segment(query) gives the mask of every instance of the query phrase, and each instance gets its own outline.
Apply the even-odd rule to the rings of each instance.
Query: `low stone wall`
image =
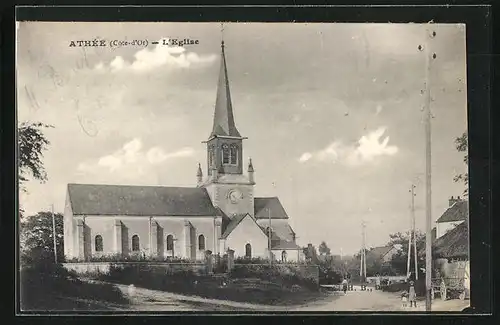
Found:
[[[111,265],[119,267],[122,266],[147,266],[156,268],[160,268],[164,269],[166,274],[173,273],[177,271],[185,271],[190,270],[196,273],[204,273],[206,269],[206,265],[201,263],[162,263],[140,262],[79,262],[77,263],[63,263],[63,265],[66,269],[74,271],[79,274],[92,273],[101,273],[106,274],[110,272]]]
[[[382,280],[384,279],[389,280],[392,282],[401,282],[406,280],[406,276],[380,276],[381,281]],[[378,277],[367,277],[367,282],[372,283],[376,283]]]

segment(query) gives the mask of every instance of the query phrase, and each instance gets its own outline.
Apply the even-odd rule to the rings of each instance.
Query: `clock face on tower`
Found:
[[[237,189],[233,189],[228,192],[228,199],[229,199],[231,203],[236,203],[243,198],[243,193]]]

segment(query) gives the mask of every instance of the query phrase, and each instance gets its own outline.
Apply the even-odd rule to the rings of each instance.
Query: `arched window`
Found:
[[[230,160],[230,153],[229,146],[227,144],[223,144],[222,147],[222,160],[223,164],[229,164]]]
[[[103,250],[103,240],[101,235],[97,235],[96,237],[95,235],[95,251],[98,252],[102,252]]]
[[[284,250],[283,249],[281,256],[282,262],[286,262],[287,260],[287,252]]]
[[[167,251],[172,251],[174,246],[173,236],[172,235],[168,235],[167,238]]]
[[[138,235],[134,235],[132,238],[132,251],[139,251],[140,249],[139,237]]]
[[[199,235],[198,240],[198,244],[199,250],[205,250],[205,239],[204,235]]]
[[[233,143],[230,147],[230,164],[236,165],[237,163],[238,151],[238,147],[234,144]]]
[[[247,258],[251,258],[252,256],[251,247],[250,243],[247,243],[245,246],[245,257]]]

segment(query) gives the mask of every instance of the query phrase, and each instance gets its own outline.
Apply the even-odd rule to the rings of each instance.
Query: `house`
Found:
[[[299,260],[301,248],[295,243],[296,235],[288,222],[288,216],[278,197],[254,197],[255,180],[252,159],[248,161],[246,175],[244,171],[243,150],[243,137],[235,126],[224,47],[222,41],[220,72],[215,105],[212,131],[205,142],[207,152],[206,177],[199,163],[196,173],[196,186],[190,187],[102,185],[96,184],[68,184],[64,217],[64,248],[66,257],[87,260],[95,256],[112,255],[126,256],[137,255],[153,257],[179,257],[191,259],[203,259],[206,253],[222,254],[228,250],[234,251],[235,257],[259,257],[266,258],[270,256],[285,261]]]
[[[368,258],[373,261],[381,261],[382,264],[387,263],[391,261],[393,256],[399,252],[399,250],[397,247],[388,245],[390,246],[373,247],[370,251],[367,252],[367,258]]]
[[[450,230],[462,223],[467,219],[468,211],[468,201],[464,200],[459,197],[455,198],[452,196],[449,200],[449,207],[436,222],[436,239],[440,238]]]
[[[436,240],[433,244],[432,249],[434,265],[434,269],[438,272],[439,276],[445,278],[464,278],[464,287],[470,291],[470,273],[469,250],[469,233],[468,220],[458,225]]]

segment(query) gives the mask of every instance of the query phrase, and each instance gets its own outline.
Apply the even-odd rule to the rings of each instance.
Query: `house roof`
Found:
[[[214,207],[207,192],[204,188],[171,187],[149,186],[109,185],[81,184],[68,184],[68,193],[72,209],[74,215],[121,215],[144,216],[211,216],[220,215]]]
[[[445,211],[441,217],[437,220],[437,223],[449,222],[460,221],[466,220],[468,215],[468,201],[459,201],[455,203]]]
[[[284,239],[288,241],[293,241],[294,237],[294,232],[290,225],[287,223],[277,223],[279,222],[272,223],[271,221],[271,226],[273,235],[275,234],[280,237],[278,238]],[[265,230],[268,226],[267,222],[263,222],[265,223],[261,223],[262,228]]]
[[[433,254],[434,258],[468,258],[469,254],[469,231],[467,222],[464,222],[449,231],[435,241],[433,245]]]
[[[272,245],[271,249],[274,250],[297,250],[301,249],[300,246],[299,246],[293,242],[284,240],[279,240],[279,241],[272,243]]]
[[[370,250],[368,253],[375,257],[379,257],[381,258],[385,256],[390,251],[395,247],[391,246],[383,246],[381,247],[376,247]]]
[[[286,212],[281,203],[277,197],[262,197],[258,198],[254,198],[254,213],[256,219],[269,219],[269,210],[271,215],[271,219],[287,219],[289,218]]]
[[[226,221],[225,229],[221,236],[221,238],[226,239],[229,235],[241,222],[246,216],[249,216],[249,214],[236,214],[232,218],[224,219],[228,221]]]
[[[273,242],[282,240],[282,239],[278,234],[275,229],[273,225],[271,228],[272,229],[271,234],[271,241]],[[269,227],[265,226],[259,226],[266,235],[267,236],[269,235],[267,229]]]

